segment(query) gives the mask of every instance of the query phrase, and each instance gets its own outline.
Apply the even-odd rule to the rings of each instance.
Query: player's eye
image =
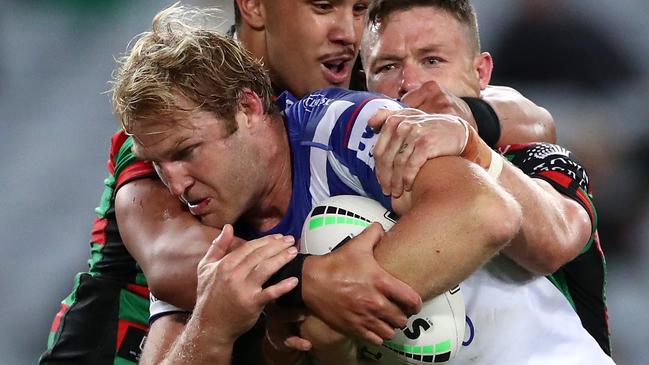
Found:
[[[368,8],[368,3],[364,1],[363,2],[359,2],[354,5],[353,11],[355,16],[364,16]]]
[[[322,13],[327,12],[333,10],[333,6],[330,1],[313,1],[312,4],[313,6],[317,11]]]
[[[194,153],[194,152],[198,146],[199,145],[192,145],[181,149],[177,151],[173,154],[171,159],[174,161],[185,161],[189,160],[193,157]]]
[[[396,69],[397,67],[398,66],[394,63],[388,63],[390,64],[380,65],[379,65],[376,69],[374,73],[379,74],[391,71]]]
[[[441,58],[433,56],[429,56],[424,59],[424,64],[428,65],[432,65],[432,66],[440,64],[442,62]]]

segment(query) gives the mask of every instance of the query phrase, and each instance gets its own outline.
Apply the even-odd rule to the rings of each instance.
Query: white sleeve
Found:
[[[184,309],[180,308],[158,299],[150,292],[149,325],[150,325],[157,319],[164,316],[176,313],[191,313]]]

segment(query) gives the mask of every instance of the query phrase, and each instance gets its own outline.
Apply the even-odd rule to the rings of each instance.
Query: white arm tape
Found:
[[[180,308],[158,299],[150,293],[150,307],[149,324],[153,323],[157,319],[164,316],[176,313],[190,313],[187,310]]]
[[[492,150],[491,161],[489,167],[487,171],[493,178],[497,180],[499,177],[502,171],[504,163],[503,157],[498,153],[496,151]]]

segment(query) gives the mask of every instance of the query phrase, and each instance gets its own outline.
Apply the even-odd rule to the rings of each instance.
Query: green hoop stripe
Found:
[[[384,346],[399,355],[408,358],[429,363],[439,363],[446,362],[450,359],[452,342],[448,340],[433,345],[421,346],[412,346],[399,344],[389,341],[384,341]]]
[[[363,227],[367,227],[371,224],[360,219],[353,218],[345,216],[335,215],[327,215],[325,216],[319,216],[312,218],[309,222],[309,230],[313,230],[320,227],[328,225],[339,224],[355,225]]]
[[[384,341],[383,345],[393,350],[394,350],[406,353],[417,354],[439,354],[448,352],[451,350],[452,344],[451,340],[447,340],[433,345],[421,346],[415,346],[405,345],[397,343],[390,341]]]

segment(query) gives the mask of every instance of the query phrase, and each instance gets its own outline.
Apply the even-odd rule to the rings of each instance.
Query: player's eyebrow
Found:
[[[374,68],[377,64],[388,61],[397,62],[402,61],[403,57],[396,54],[390,53],[385,53],[387,54],[382,54],[376,57],[370,66],[370,68]]]
[[[175,155],[178,151],[180,149],[180,145],[189,139],[189,137],[181,137],[171,146],[165,149],[160,150],[156,156],[152,156],[147,154],[147,148],[142,146],[138,143],[134,143],[132,147],[132,151],[138,159],[150,161],[159,160],[173,160]],[[163,143],[161,142],[155,144]]]
[[[430,44],[423,47],[421,47],[415,50],[415,54],[419,57],[430,53],[434,53],[442,51],[444,48],[444,46],[439,44]]]

